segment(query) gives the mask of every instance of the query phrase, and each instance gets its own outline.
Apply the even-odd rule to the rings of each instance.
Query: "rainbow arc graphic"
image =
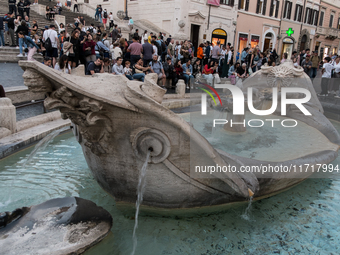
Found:
[[[199,82],[199,84],[203,85],[211,90],[217,97],[222,107],[222,102],[220,97],[216,90],[212,87],[210,85]],[[204,88],[198,88],[200,89],[208,94],[213,100],[215,104],[216,107],[217,105],[217,103],[214,97],[210,91]]]

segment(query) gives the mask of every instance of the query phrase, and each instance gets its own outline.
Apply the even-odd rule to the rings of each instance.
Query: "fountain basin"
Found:
[[[322,148],[305,149],[298,154],[292,153],[267,160],[268,156],[264,153],[256,159],[250,155],[234,155],[216,148],[201,134],[186,121],[161,105],[165,91],[159,88],[156,83],[157,79],[155,75],[147,75],[144,83],[129,81],[124,77],[113,76],[108,74],[98,74],[90,77],[63,74],[34,62],[19,62],[24,70],[25,83],[31,90],[48,93],[44,104],[48,109],[59,108],[63,117],[72,120],[74,135],[81,146],[88,165],[94,177],[105,191],[114,196],[116,201],[133,204],[136,200],[136,190],[139,172],[146,157],[147,150],[152,149],[147,169],[146,188],[144,195],[143,205],[153,207],[167,209],[196,208],[222,205],[230,203],[246,201],[252,193],[259,198],[277,193],[295,185],[310,176],[313,172],[304,170],[303,172],[260,175],[253,173],[229,172],[210,175],[209,177],[194,174],[191,168],[193,164],[232,165],[239,168],[245,165],[260,165],[272,163],[288,165],[305,163],[314,164],[328,163],[336,159],[340,138],[338,133],[322,113],[322,109],[314,95],[307,108],[313,113],[313,117],[305,118],[292,107],[287,110],[287,116],[300,121],[311,127],[310,132],[317,136],[316,142],[322,142]],[[315,94],[309,79],[303,85]],[[304,75],[303,73],[292,71],[293,75]],[[260,75],[265,75],[269,71],[265,69]],[[252,77],[246,81],[252,83]],[[290,142],[285,142],[286,148]],[[229,138],[225,138],[227,144]],[[287,70],[291,70],[288,65]]]

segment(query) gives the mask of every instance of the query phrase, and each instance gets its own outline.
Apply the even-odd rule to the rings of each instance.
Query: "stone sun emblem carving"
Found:
[[[294,76],[293,70],[289,67],[284,65],[282,65],[272,68],[267,77],[267,84],[272,87],[277,87],[279,91],[281,88],[282,87],[288,87],[292,85],[292,79]]]

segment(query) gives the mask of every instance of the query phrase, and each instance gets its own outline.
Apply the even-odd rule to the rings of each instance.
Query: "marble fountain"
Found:
[[[296,133],[290,137],[290,130],[277,129],[274,133],[285,135],[283,140],[281,136],[262,156],[254,157],[245,153],[233,153],[218,145],[235,143],[235,132],[242,141],[242,136],[251,136],[257,133],[248,133],[248,127],[244,130],[231,130],[226,127],[218,131],[222,134],[215,143],[205,136],[201,120],[196,122],[200,113],[177,114],[161,105],[165,91],[156,84],[157,77],[151,74],[146,76],[145,82],[129,81],[125,78],[108,74],[96,74],[92,76],[84,76],[81,67],[70,75],[53,70],[37,62],[20,61],[19,65],[25,70],[24,77],[25,84],[32,92],[46,92],[45,105],[47,109],[59,109],[63,118],[72,120],[74,135],[81,146],[88,165],[95,179],[104,190],[115,198],[116,202],[125,205],[135,205],[139,173],[149,154],[144,195],[142,206],[146,209],[168,210],[198,208],[213,208],[246,201],[251,197],[258,199],[276,194],[296,185],[313,174],[311,168],[301,171],[285,173],[257,173],[225,172],[209,175],[193,172],[194,165],[207,165],[234,166],[238,168],[242,166],[289,165],[314,165],[331,163],[337,156],[340,143],[340,138],[336,130],[323,114],[323,110],[310,80],[301,69],[297,69],[289,62],[278,67],[266,67],[238,85],[246,95],[248,86],[254,88],[254,101],[259,100],[258,108],[270,109],[271,91],[273,87],[298,87],[308,89],[312,98],[304,105],[311,115],[306,117],[295,105],[287,105],[287,116],[281,116],[281,107],[277,108],[271,115],[282,120],[286,118],[295,119],[300,127]],[[228,107],[222,109],[229,112],[233,104],[227,92],[221,99]],[[295,148],[286,148],[293,141],[288,139],[294,139]],[[228,112],[228,119],[239,119]],[[305,95],[293,94],[292,98],[300,98]],[[263,149],[255,146],[251,152]],[[221,110],[221,106],[211,107]],[[281,140],[285,146],[280,145]]]

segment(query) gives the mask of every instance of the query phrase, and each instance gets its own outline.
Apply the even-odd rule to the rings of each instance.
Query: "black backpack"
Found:
[[[88,30],[92,35],[93,31],[93,28],[89,28]]]
[[[164,42],[165,41],[161,41],[161,45],[162,53],[166,51],[166,46]]]
[[[44,46],[47,51],[49,51],[53,49],[51,41],[49,35],[45,41]]]
[[[158,55],[161,55],[162,53],[162,47],[157,41],[155,42],[157,49],[158,53],[157,51]]]
[[[106,20],[107,18],[107,12],[105,11],[103,15]]]

